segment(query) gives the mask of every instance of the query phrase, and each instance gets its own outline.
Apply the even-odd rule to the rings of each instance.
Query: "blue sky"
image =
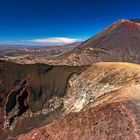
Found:
[[[119,19],[123,19],[140,18],[140,0],[0,0],[0,43],[15,44],[13,43],[20,44],[50,44],[54,42],[54,44],[59,44],[72,43],[70,42],[85,40],[92,36],[113,22]]]

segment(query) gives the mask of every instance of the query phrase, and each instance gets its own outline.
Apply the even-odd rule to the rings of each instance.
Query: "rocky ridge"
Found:
[[[121,111],[120,104],[126,105],[123,102],[133,102],[137,105],[133,109],[135,112],[139,103],[140,66],[135,64],[106,62],[94,64],[93,66],[76,67],[66,66],[53,66],[37,64],[31,65],[22,65],[6,62],[1,62],[2,67],[1,72],[1,92],[2,103],[1,106],[1,126],[0,137],[4,139],[12,139],[16,137],[20,140],[29,139],[36,139],[40,138],[45,140],[47,135],[48,139],[68,139],[77,139],[82,138],[95,139],[104,137],[108,137],[106,133],[100,133],[106,129],[109,129],[108,134],[111,138],[119,136],[120,131],[124,126],[118,125],[112,136],[111,130],[119,120],[115,117],[113,112],[116,108]],[[100,120],[98,120],[98,115],[105,114],[101,117],[109,119],[102,121],[107,125],[105,128],[101,128]],[[16,85],[12,85],[7,88],[6,84],[15,83],[19,77],[20,78],[20,74],[24,74],[23,79],[20,80],[24,82],[17,82]],[[11,77],[8,76],[10,67],[13,74],[12,70],[18,72],[19,76],[18,78],[16,73]],[[127,133],[131,135],[133,128],[129,130],[125,130],[120,134],[126,138],[124,134]],[[131,119],[131,115],[127,114],[125,122],[122,119],[122,123],[129,123],[129,116]],[[96,120],[98,125],[94,128],[91,121]],[[97,136],[92,134],[91,127],[94,131],[98,130]],[[123,119],[121,112],[116,112],[119,118]],[[40,79],[42,76],[40,85],[36,79]],[[84,127],[88,127],[88,131],[84,131]],[[110,109],[111,117],[107,113]],[[60,85],[60,79],[64,81]],[[86,121],[85,117],[91,119]],[[80,119],[80,123],[76,122]],[[6,77],[11,78],[6,80]],[[112,123],[106,124],[109,121]],[[139,137],[139,133],[135,132],[138,135]],[[138,101],[135,101],[136,97]],[[93,109],[93,112],[89,111]],[[133,114],[137,116],[137,113]],[[93,119],[89,118],[93,116]]]
[[[29,133],[21,135],[17,138],[18,140],[33,139],[41,139],[43,140],[48,139],[53,140],[58,139],[79,140],[90,139],[94,140],[103,139],[134,139],[138,140],[140,138],[139,127],[139,118],[140,114],[139,110],[140,94],[140,66],[126,63],[100,63],[94,65],[90,67],[79,75],[73,75],[69,81],[69,86],[66,94],[63,99],[64,107],[64,111],[61,117],[42,127],[31,130]],[[100,68],[100,72],[98,71]]]

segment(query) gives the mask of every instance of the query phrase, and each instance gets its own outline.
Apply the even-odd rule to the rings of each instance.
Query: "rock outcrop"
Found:
[[[93,140],[110,140],[114,139],[127,140],[140,140],[140,128],[139,130],[140,122],[140,113],[139,109],[140,97],[140,66],[124,63],[99,63],[92,66],[88,69],[77,76],[73,75],[69,81],[70,88],[69,86],[65,100],[64,104],[67,104],[65,111],[65,114],[61,117],[42,127],[31,130],[30,132],[19,136],[16,140],[23,140],[30,139],[28,140],[36,139],[47,140],[45,139],[54,140],[86,140],[84,139]]]
[[[72,112],[70,113],[66,116],[55,121],[54,121],[48,125],[44,126],[40,128],[37,128],[28,133],[20,136],[16,139],[21,140],[34,140],[38,139],[45,140],[47,139],[52,140],[66,140],[64,139],[71,140],[86,140],[84,139],[93,140],[112,140],[117,139],[124,140],[139,140],[140,138],[140,128],[139,130],[140,121],[139,117],[140,117],[139,107],[140,99],[140,85],[135,86],[130,88],[126,88],[109,93],[101,97],[97,100],[94,102],[90,104],[85,108],[79,112]]]
[[[10,135],[16,135],[25,132],[29,129],[36,126],[36,127],[42,124],[45,119],[49,120],[49,116],[48,118],[46,118],[46,114],[44,110],[43,110],[45,105],[46,107],[51,106],[48,110],[46,110],[48,113],[57,111],[58,107],[59,108],[59,112],[57,113],[61,113],[62,104],[61,99],[65,94],[68,80],[72,74],[76,73],[77,74],[81,72],[86,67],[80,67],[58,66],[52,66],[43,64],[23,65],[16,64],[8,62],[4,61],[0,62],[0,92],[1,104],[0,108],[1,112],[1,116],[0,120],[1,124],[1,132],[4,133],[0,135],[1,139],[5,133],[6,136],[8,134],[3,132],[3,126],[6,131],[7,132],[12,134]],[[40,121],[35,122],[37,121],[35,120],[40,119]],[[61,100],[57,101],[57,98]],[[54,118],[58,116],[54,115]],[[38,112],[42,111],[42,113]]]
[[[52,140],[59,139],[79,140],[80,139],[115,139],[139,139],[139,121],[140,85],[140,66],[135,64],[109,62],[111,63],[98,63],[91,66],[53,66],[42,64],[22,65],[3,61],[5,62],[0,62],[0,91],[1,95],[0,118],[1,125],[0,134],[0,139],[12,139],[23,140],[40,139],[44,140],[48,139]]]

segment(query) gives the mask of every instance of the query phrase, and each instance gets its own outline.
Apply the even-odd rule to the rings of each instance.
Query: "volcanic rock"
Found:
[[[139,105],[140,101],[140,66],[131,64],[123,63],[100,63],[94,65],[90,67],[79,75],[74,75],[70,78],[69,82],[69,86],[64,102],[64,106],[65,110],[64,115],[48,124],[40,128],[36,128],[25,134],[20,135],[16,140],[27,140],[36,139],[47,140],[45,139],[54,140],[86,140],[84,139],[93,140],[100,140],[98,139],[107,140],[117,139],[124,140],[140,140],[140,132],[139,128],[140,122],[139,116],[140,117]]]
[[[139,114],[140,92],[140,66],[135,64],[123,63],[107,62],[94,64],[93,66],[54,66],[42,64],[22,65],[4,61],[0,63],[0,92],[1,98],[0,115],[1,126],[0,133],[0,139],[10,139],[25,140],[40,139],[44,140],[48,139],[52,140],[61,139],[75,140],[84,139],[122,139],[139,139],[140,134],[139,131],[139,121],[140,112]]]
[[[53,66],[42,64],[25,65],[21,65],[9,62],[1,61],[0,64],[0,95],[1,93],[0,100],[0,111],[1,115],[0,120],[1,125],[0,138],[1,139],[7,135],[7,133],[11,133],[11,135],[16,135],[25,132],[32,127],[38,126],[42,124],[44,120],[50,117],[46,118],[46,114],[42,107],[46,106],[47,109],[50,105],[50,109],[46,110],[47,114],[53,112],[57,114],[61,113],[61,106],[63,105],[61,99],[65,94],[68,80],[71,75],[75,73],[79,73],[86,67],[80,67],[58,66]],[[59,108],[59,113],[54,112]],[[53,118],[57,117],[57,115],[54,115]],[[3,131],[3,127],[5,130],[7,131]],[[42,113],[38,112],[42,111]]]

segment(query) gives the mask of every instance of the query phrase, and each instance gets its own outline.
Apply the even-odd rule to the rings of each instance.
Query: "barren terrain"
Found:
[[[139,140],[140,138],[140,64],[140,24],[138,19],[134,19],[130,20],[120,20],[114,23],[93,37],[82,43],[76,43],[65,46],[43,47],[17,47],[17,46],[10,48],[3,45],[0,49],[0,139],[5,140]]]

